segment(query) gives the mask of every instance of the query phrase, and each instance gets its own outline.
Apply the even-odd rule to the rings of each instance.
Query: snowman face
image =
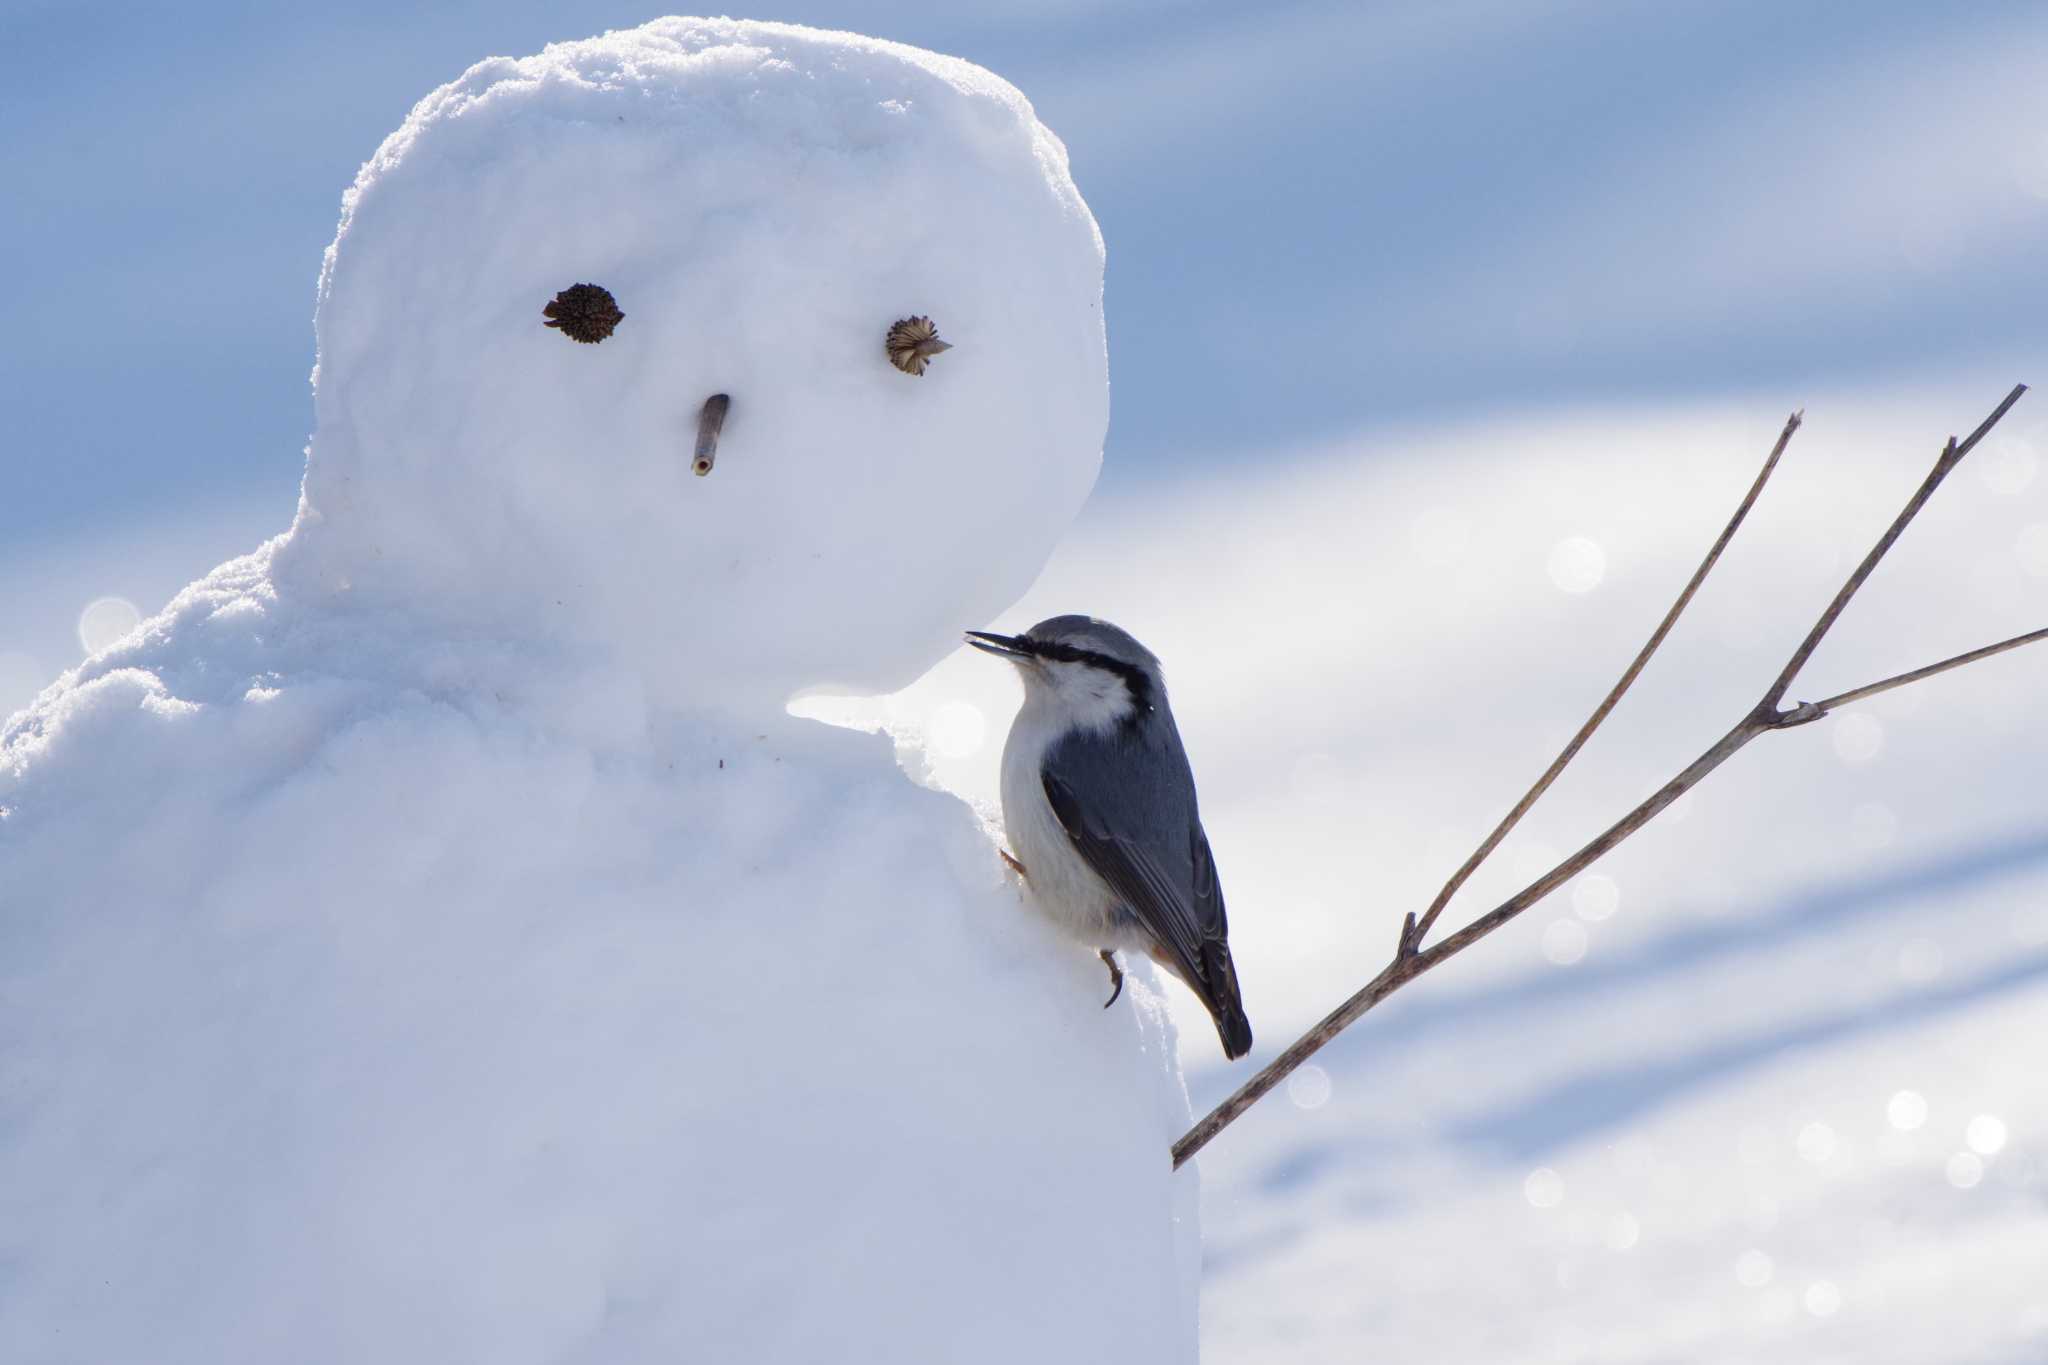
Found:
[[[279,563],[305,591],[345,592],[493,635],[534,635],[631,667],[679,703],[766,705],[810,685],[878,691],[904,684],[1025,589],[1093,483],[1107,411],[1099,237],[1066,172],[1063,151],[1011,88],[968,65],[878,43],[732,21],[668,21],[517,61],[488,61],[422,103],[358,179],[322,279],[314,441],[300,521]],[[926,317],[952,347],[917,375],[891,361],[891,328]],[[730,397],[709,477],[692,473],[707,398]],[[578,284],[602,289],[621,318],[597,340],[608,311]]]

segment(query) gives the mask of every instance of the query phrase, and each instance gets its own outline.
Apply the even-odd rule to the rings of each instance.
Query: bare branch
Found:
[[[1450,900],[1558,777],[1635,681],[1692,599],[1757,500],[1803,418],[1803,412],[1793,412],[1788,419],[1762,467],[1745,496],[1645,645],[1611,690],[1545,772],[1446,883],[1418,922],[1412,914],[1405,920],[1398,947],[1401,957],[1414,954]]]
[[[1749,741],[1772,727],[1752,715],[1682,772],[1581,850],[1501,905],[1429,949],[1397,957],[1380,974],[1323,1019],[1181,1137],[1172,1148],[1176,1169],[1308,1058],[1397,989],[1501,927],[1638,830]]]
[[[1936,464],[1878,542],[1860,563],[1792,655],[1766,695],[1764,705],[1775,708],[1823,638],[1879,562],[1956,465],[1965,457],[2027,390],[2025,384],[2016,385],[1985,421],[1960,446],[1952,436]]]
[[[1422,929],[1440,906],[1404,932],[1394,960],[1361,989],[1323,1019],[1181,1137],[1171,1149],[1176,1169],[1308,1058],[1397,989],[1499,929],[1629,837],[1759,735],[1809,722],[1842,705],[2048,636],[2048,630],[2032,632],[1815,703],[1803,703],[1787,712],[1778,708],[1785,693],[1849,601],[1954,467],[1988,433],[2026,390],[2017,385],[1965,442],[1948,441],[1932,470],[1799,645],[1762,700],[1705,753],[1580,850],[1497,907],[1426,950],[1417,947]],[[1713,561],[1711,555],[1686,591],[1690,594]],[[1796,425],[1789,422],[1779,450]],[[1534,800],[1527,797],[1513,819]],[[1648,650],[1631,668],[1638,672]],[[1585,735],[1605,712],[1597,712]]]
[[[1645,825],[1753,739],[1775,727],[1752,714],[1675,777],[1572,856],[1491,911],[1451,935],[1421,955],[1432,966],[1478,941],[1551,893]]]
[[[1801,721],[1827,714],[1842,705],[1886,692],[1896,688],[2021,646],[2048,638],[2048,628],[2043,628],[1954,656],[1936,663],[1847,691],[1818,702],[1801,704],[1815,709],[1817,714],[1812,717],[1801,717]]]

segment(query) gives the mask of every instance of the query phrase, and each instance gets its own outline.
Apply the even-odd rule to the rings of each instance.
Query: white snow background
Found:
[[[1926,49],[1801,51],[1814,78],[1725,95],[1733,116],[1647,160],[1664,179],[1621,176],[1550,220],[1501,287],[1525,288],[1554,248],[1610,273],[1559,297],[1574,325],[1561,334],[1530,304],[1520,331],[1491,326],[1495,298],[1461,295],[1434,358],[1555,348],[1561,390],[1613,354],[1615,299],[1632,302],[1644,355],[1691,344],[1752,331],[1772,364],[1801,336],[1791,370],[1850,355],[1825,382],[1767,385],[1724,359],[1703,370],[1710,396],[1502,405],[1482,420],[1375,421],[1343,438],[1231,439],[1225,469],[1146,464],[1091,509],[1010,624],[1077,607],[1122,620],[1165,656],[1216,840],[1262,1057],[1377,968],[1403,910],[1419,904],[1563,740],[1635,647],[1749,478],[1787,408],[1810,415],[1772,491],[1663,657],[1464,907],[1572,844],[1704,746],[1748,700],[1950,431],[1966,430],[2013,380],[2047,374],[2039,348],[1957,327],[1923,329],[1922,343],[1968,364],[1859,360],[1863,348],[1915,333],[1911,303],[2042,239],[2031,39],[1959,31],[1937,47],[1946,99],[1892,99],[1926,74]],[[2046,1354],[2040,955],[2046,950],[2038,662],[2022,652],[1753,747],[1586,881],[1371,1017],[1205,1153],[1205,1349],[1210,1359],[2038,1361]],[[2033,396],[1942,493],[1807,672],[1815,695],[2041,623],[2047,434]],[[108,586],[151,608],[216,555],[274,529],[284,508],[246,509],[227,490],[205,511],[8,551],[17,583],[0,652],[16,701],[47,680],[52,641]],[[1074,131],[1116,117],[1117,155],[1142,156],[1201,99],[1252,81],[1253,53],[1319,32],[1305,13],[1271,32],[1189,41],[1090,94],[1085,66],[1060,90],[1025,82],[1085,168],[1103,149]],[[929,726],[945,779],[981,793],[1009,702],[1002,671],[973,655],[951,660],[895,708],[899,724]],[[1213,1065],[1201,1027],[1184,1031],[1198,1109],[1247,1072]],[[1716,189],[1760,174],[1807,196],[1797,216]],[[1827,342],[1800,322],[1896,304],[1862,336]],[[1207,186],[1201,161],[1155,155],[1138,182]],[[1455,272],[1414,271],[1405,322],[1429,315]],[[1112,280],[1160,254],[1111,220]],[[1657,259],[1661,219],[1642,204],[1701,226],[1692,250]],[[1142,366],[1130,335],[1169,342],[1111,307],[1116,366]],[[1813,129],[1798,158],[1763,157],[1755,138],[1789,126]],[[1424,73],[1455,46],[1414,30],[1408,60]],[[1603,224],[1637,252],[1576,249]],[[1230,100],[1252,139],[1271,102]],[[1367,327],[1390,314],[1339,299]],[[1782,267],[1765,290],[1748,262]]]

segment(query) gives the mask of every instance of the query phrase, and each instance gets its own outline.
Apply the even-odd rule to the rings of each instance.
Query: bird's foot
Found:
[[[1124,974],[1114,957],[1111,950],[1101,949],[1098,954],[1109,970],[1113,987],[1112,994],[1102,1007],[1107,1010],[1119,997],[1124,983]]]
[[[1026,871],[1022,863],[1005,850],[998,849],[999,855],[1007,866],[1022,879],[1026,878]]]

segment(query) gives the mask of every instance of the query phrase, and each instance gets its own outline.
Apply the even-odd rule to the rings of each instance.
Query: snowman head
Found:
[[[488,60],[424,99],[358,176],[321,276],[315,422],[299,518],[275,559],[280,587],[416,616],[435,629],[539,642],[640,672],[653,695],[691,706],[768,706],[807,686],[883,691],[906,683],[1025,590],[1094,482],[1108,412],[1099,233],[1068,174],[1064,150],[1012,87],[970,64],[887,43],[766,23],[669,19],[525,58]],[[701,414],[713,394],[730,395],[712,471],[692,472]],[[953,349],[907,356],[922,317]]]

